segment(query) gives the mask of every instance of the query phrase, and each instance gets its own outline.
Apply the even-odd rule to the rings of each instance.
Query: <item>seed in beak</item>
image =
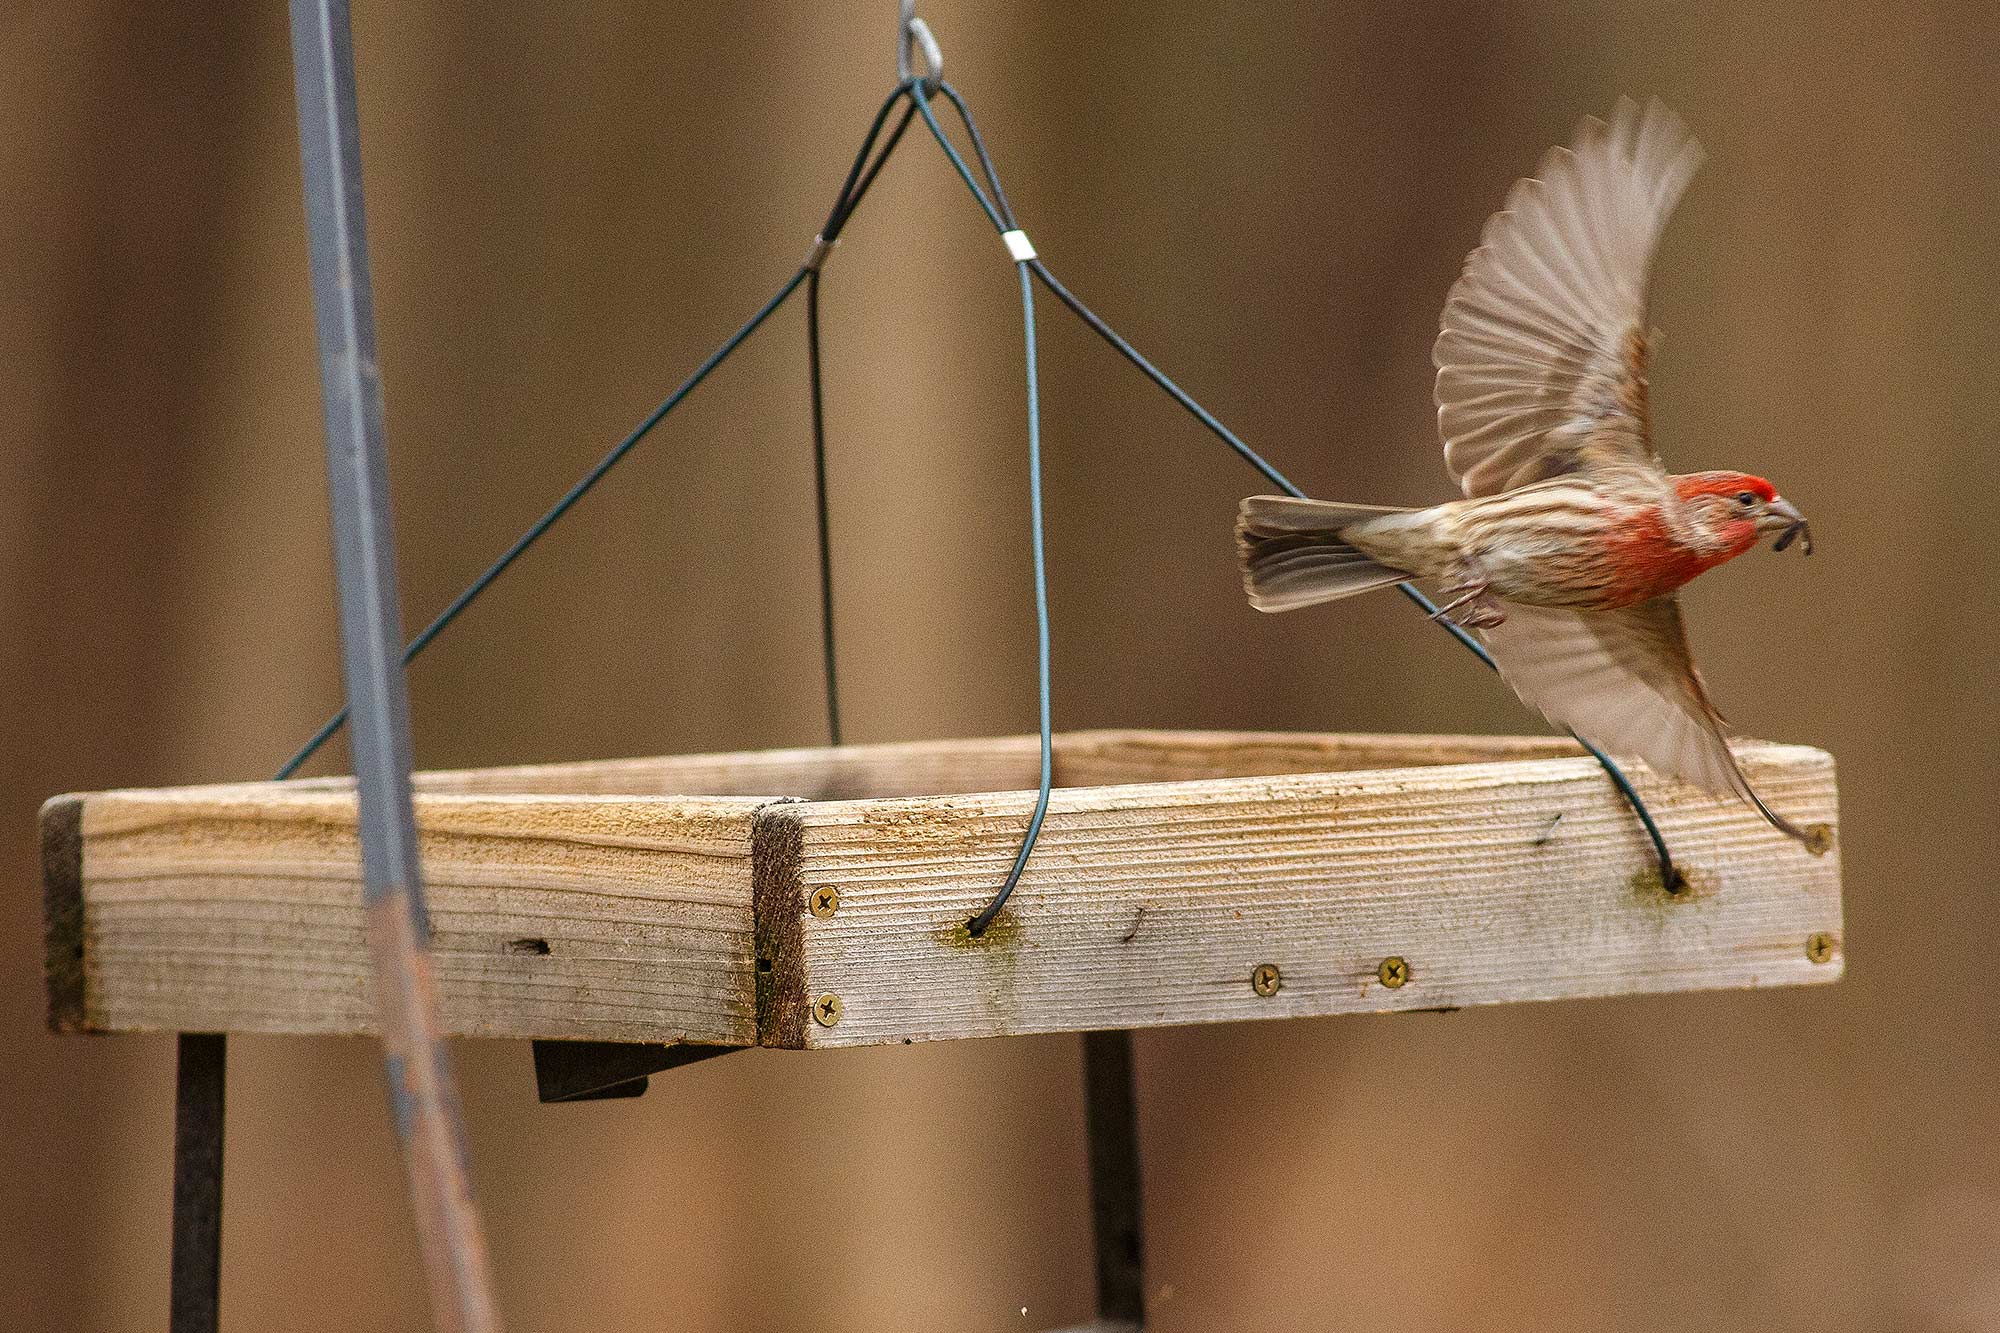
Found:
[[[1795,540],[1800,542],[1802,552],[1809,557],[1814,549],[1809,525],[1802,513],[1789,502],[1781,497],[1775,497],[1767,506],[1767,513],[1789,522],[1773,545],[1773,551],[1784,552]]]

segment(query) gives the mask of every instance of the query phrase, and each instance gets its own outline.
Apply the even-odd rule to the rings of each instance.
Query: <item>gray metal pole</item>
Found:
[[[457,1333],[498,1329],[483,1231],[470,1191],[463,1134],[449,1059],[441,1040],[411,796],[411,752],[372,299],[363,207],[351,27],[347,0],[292,0],[292,41],[325,419],[345,679],[357,787],[368,925],[388,1080],[439,1327]]]

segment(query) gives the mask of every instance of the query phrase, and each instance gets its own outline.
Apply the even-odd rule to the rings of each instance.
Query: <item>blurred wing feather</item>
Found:
[[[1651,259],[1665,222],[1703,157],[1679,118],[1655,100],[1643,109],[1624,99],[1608,124],[1593,118],[1581,124],[1574,149],[1554,148],[1535,177],[1518,182],[1487,227],[1446,303],[1435,348],[1437,405],[1447,467],[1469,497],[1493,494],[1567,473],[1623,464],[1657,467],[1646,420],[1646,288]]]
[[[1669,595],[1617,611],[1582,613],[1509,604],[1506,621],[1484,634],[1504,678],[1524,700],[1554,722],[1614,753],[1640,755],[1653,770],[1720,794],[1736,794],[1759,805],[1727,744],[1723,721],[1711,703],[1692,659],[1677,602]]]

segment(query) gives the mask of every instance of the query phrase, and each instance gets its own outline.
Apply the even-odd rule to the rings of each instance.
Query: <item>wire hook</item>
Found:
[[[936,95],[942,82],[943,60],[940,46],[925,21],[916,16],[916,0],[901,0],[896,45],[896,62],[899,84],[906,85],[915,79],[912,57],[913,44],[921,47],[925,71],[918,81],[922,83],[925,95]]]

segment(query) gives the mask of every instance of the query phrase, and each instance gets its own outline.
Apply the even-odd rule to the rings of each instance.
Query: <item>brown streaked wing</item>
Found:
[[[1534,177],[1516,182],[1502,211],[1492,216],[1446,303],[1434,352],[1439,427],[1449,471],[1468,496],[1493,494],[1567,473],[1617,465],[1660,466],[1650,442],[1645,399],[1648,350],[1646,287],[1653,253],[1666,220],[1703,158],[1702,151],[1677,116],[1655,100],[1642,109],[1625,98],[1608,124],[1590,117],[1578,129],[1575,148],[1553,148]]]
[[[1757,808],[1773,825],[1797,838],[1805,835],[1768,809],[1752,790],[1728,746],[1723,721],[1709,699],[1692,658],[1677,601],[1669,595],[1615,611],[1582,613],[1509,604],[1506,622],[1483,633],[1502,674],[1520,697],[1551,720],[1615,754],[1638,754],[1655,772],[1684,780],[1718,794],[1734,794]]]

